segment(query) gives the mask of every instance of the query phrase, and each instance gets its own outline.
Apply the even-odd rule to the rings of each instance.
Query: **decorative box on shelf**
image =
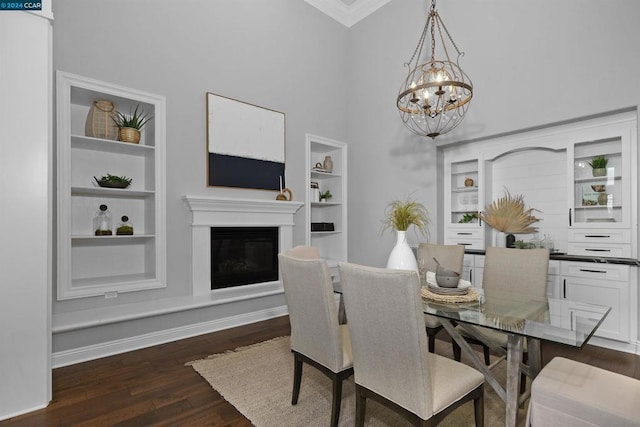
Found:
[[[312,222],[311,225],[311,230],[312,232],[325,231],[325,232],[330,231],[335,231],[334,223],[330,222]]]

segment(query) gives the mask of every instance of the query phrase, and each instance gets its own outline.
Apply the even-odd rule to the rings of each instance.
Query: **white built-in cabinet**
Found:
[[[346,143],[318,136],[306,134],[306,175],[305,210],[306,244],[318,248],[322,257],[328,260],[330,266],[336,266],[338,261],[347,261],[347,147]],[[326,230],[312,231],[312,223],[318,223],[333,224],[333,230]],[[331,159],[333,166],[331,172],[324,170],[324,167],[316,167],[317,163],[322,166],[328,155]],[[318,192],[326,192],[328,189],[332,195],[330,199],[321,202],[318,197]]]
[[[627,123],[604,126],[589,130],[576,135],[568,147],[569,195],[569,215],[568,254],[629,258],[638,256],[637,248],[632,246],[632,242],[638,241],[632,236],[637,226],[637,199],[637,153],[636,128],[635,121]],[[605,176],[594,176],[589,162],[596,156],[605,156],[608,160]]]
[[[535,215],[544,219],[536,225],[540,228],[540,238],[548,233],[553,235],[557,249],[568,254],[611,257],[637,258],[638,226],[637,120],[635,111],[618,114],[495,139],[443,148],[444,160],[443,172],[444,208],[444,244],[463,244],[468,249],[483,249],[492,244],[494,231],[477,218],[468,218],[502,195],[506,189],[515,194],[523,194],[528,206],[540,209]],[[606,156],[608,160],[606,176],[593,176],[590,163],[595,156]],[[533,236],[515,236],[526,241]]]
[[[448,244],[463,244],[465,248],[482,250],[494,243],[494,230],[476,219],[465,222],[464,217],[476,211],[483,211],[485,206],[504,194],[505,187],[513,194],[523,194],[528,207],[543,208],[535,214],[544,220],[537,224],[540,229],[539,239],[548,233],[553,235],[556,249],[572,257],[596,257],[594,262],[554,259],[549,263],[548,297],[609,306],[612,310],[594,336],[606,339],[598,343],[606,346],[614,341],[631,344],[638,339],[638,266],[632,265],[638,258],[638,186],[637,111],[628,111],[587,120],[480,141],[443,147],[443,243]],[[482,286],[484,256],[471,253],[465,256],[463,277],[478,287]],[[595,177],[589,164],[595,156],[607,156],[608,162],[605,175]],[[517,234],[516,239],[527,241],[535,236]],[[606,257],[623,259],[607,264]]]
[[[165,287],[165,202],[164,197],[165,97],[58,71],[57,76],[57,263],[57,296],[58,300],[95,296],[115,297],[117,293]],[[143,129],[141,142],[136,144],[85,136],[85,124],[88,112],[94,100],[110,100],[119,112],[128,113],[138,106],[154,118]],[[93,219],[101,204],[106,204],[112,215],[114,231],[112,236],[96,236],[93,227]],[[98,187],[93,177],[98,177],[108,174],[133,178],[132,185],[124,190]],[[116,235],[115,228],[125,214],[134,226],[134,234],[129,236]]]
[[[484,197],[484,188],[482,184],[484,177],[483,164],[478,157],[465,158],[456,157],[456,159],[448,161],[445,165],[445,191],[444,189],[446,230],[445,241],[448,244],[464,245],[466,249],[484,249],[485,230],[482,221],[478,218],[478,213],[482,208]]]
[[[561,297],[574,301],[609,306],[611,310],[599,328],[595,331],[595,336],[626,342],[632,341],[631,331],[637,321],[637,268],[627,265],[604,264],[585,262],[562,261],[561,266],[561,274],[562,282]]]

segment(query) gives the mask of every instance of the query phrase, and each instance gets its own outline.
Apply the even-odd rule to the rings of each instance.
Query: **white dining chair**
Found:
[[[330,426],[338,426],[342,396],[342,382],[353,374],[351,343],[347,326],[338,324],[338,316],[330,273],[326,261],[318,258],[314,259],[298,258],[294,256],[311,256],[314,252],[308,248],[295,248],[286,254],[278,255],[285,296],[288,307],[291,330],[291,349],[294,356],[294,379],[292,395],[292,405],[297,404],[302,378],[303,363],[313,366],[332,380],[332,405]]]
[[[549,257],[549,249],[543,248],[522,250],[518,249],[497,247],[487,247],[485,254],[483,281],[483,290],[488,291],[502,291],[518,292],[524,295],[539,297],[545,297],[547,293],[547,284]],[[493,342],[503,348],[507,348],[507,334],[492,329],[478,327],[479,331]],[[490,351],[489,347],[458,326],[457,329],[468,343],[482,345],[486,364],[490,364]],[[461,361],[461,350],[459,345],[452,340],[454,356],[456,361]],[[526,340],[523,344],[523,363],[527,362],[527,354]],[[526,378],[523,374],[521,381],[521,392],[524,392],[526,385]],[[475,330],[476,327],[468,327]]]
[[[458,273],[462,273],[464,258],[464,246],[460,245],[444,245],[428,243],[420,243],[417,250],[418,263],[422,275],[423,270],[435,272],[438,263],[447,269]],[[425,324],[428,337],[428,346],[429,352],[434,353],[435,349],[435,338],[437,334],[443,327],[437,317],[430,315],[425,315]]]
[[[392,409],[415,425],[434,426],[463,403],[473,400],[474,404],[476,426],[484,426],[484,376],[475,369],[447,358],[428,352],[419,279],[418,275],[413,271],[383,269],[346,263],[339,264],[346,309],[350,319],[348,325],[351,334],[356,392],[356,426],[364,426],[367,399],[372,399]]]

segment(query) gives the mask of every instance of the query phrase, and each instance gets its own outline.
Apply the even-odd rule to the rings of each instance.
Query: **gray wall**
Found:
[[[433,141],[412,135],[401,123],[394,102],[406,71],[402,64],[409,59],[424,24],[427,3],[421,0],[394,0],[349,30],[300,0],[191,0],[175,2],[164,0],[60,0],[54,3],[54,68],[167,96],[167,161],[168,289],[120,296],[117,301],[94,298],[54,303],[54,313],[189,293],[188,213],[180,197],[185,194],[220,195],[239,197],[273,198],[273,194],[248,190],[228,190],[205,187],[205,92],[209,91],[287,113],[287,175],[296,200],[302,200],[304,189],[304,136],[307,132],[349,142],[349,260],[372,265],[384,265],[395,238],[391,233],[380,235],[380,223],[389,200],[411,196],[423,202],[432,213],[431,240],[438,241],[437,148]],[[445,1],[437,6],[456,43],[467,54],[460,63],[475,85],[474,97],[467,118],[453,134],[437,138],[438,144],[467,140],[582,117],[637,105],[640,100],[640,58],[637,54],[640,37],[640,2],[625,0],[610,1],[578,0],[527,2],[521,0]],[[304,226],[296,226],[293,243],[304,243]],[[304,223],[304,211],[296,215],[296,224]]]
[[[447,0],[436,5],[454,40],[465,55],[460,64],[474,83],[474,96],[465,120],[453,134],[436,138],[439,144],[479,138],[582,117],[634,106],[640,104],[640,27],[636,24],[640,11],[640,2],[629,0],[606,2],[591,0],[536,1],[506,0]],[[438,205],[436,164],[437,150],[430,139],[416,137],[403,127],[395,107],[397,92],[406,73],[402,65],[410,58],[423,26],[427,3],[419,0],[395,0],[352,28],[349,35],[349,131],[350,155],[349,256],[351,261],[384,266],[395,239],[390,233],[381,237],[378,233],[385,206],[390,200],[412,194],[432,212],[432,241],[437,240],[436,229]]]
[[[64,312],[191,293],[189,247],[190,215],[181,198],[184,194],[275,199],[275,192],[206,187],[206,157],[205,92],[211,92],[286,113],[286,151],[288,184],[297,200],[304,200],[304,148],[306,132],[341,140],[347,138],[347,107],[345,103],[348,29],[300,0],[251,1],[247,0],[184,0],[178,1],[156,0],[59,0],[54,3],[54,68],[167,96],[167,258],[168,288],[160,290],[122,294],[115,300],[88,298],[54,303],[54,313]],[[294,241],[304,242],[304,227],[296,227]],[[296,216],[296,223],[305,222],[302,208]]]

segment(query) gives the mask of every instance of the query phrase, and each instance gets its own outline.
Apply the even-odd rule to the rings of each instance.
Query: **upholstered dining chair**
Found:
[[[351,347],[349,332],[345,325],[339,325],[331,278],[326,261],[318,258],[300,258],[305,256],[310,257],[316,255],[310,247],[298,247],[278,256],[285,296],[288,307],[291,329],[291,349],[294,356],[294,378],[292,396],[292,405],[297,404],[302,378],[303,362],[314,367],[331,379],[333,392],[331,416],[331,426],[337,426],[340,413],[343,381],[353,374]]]
[[[547,293],[547,284],[549,257],[549,250],[544,248],[520,250],[511,248],[487,247],[485,254],[483,281],[483,289],[490,290],[516,291],[524,295],[539,297],[545,297]],[[503,348],[507,348],[507,335],[489,328],[477,328],[484,335]],[[482,345],[486,364],[490,364],[490,348],[459,327],[459,331],[469,343]],[[461,357],[461,347],[452,340],[454,356],[455,360],[460,361]],[[523,344],[523,362],[527,362],[526,340]],[[522,393],[526,386],[526,378],[523,374],[521,384]]]
[[[460,405],[470,400],[474,401],[476,427],[484,424],[484,377],[480,372],[468,366],[444,357],[428,352],[419,277],[414,271],[384,269],[345,263],[339,263],[341,282],[348,314],[353,354],[356,406],[356,426],[362,427],[364,423],[367,399],[373,399],[392,409],[415,425],[434,426]]]
[[[425,269],[434,272],[436,271],[437,264],[434,258],[445,268],[462,274],[464,255],[464,246],[460,245],[443,245],[427,243],[420,243],[418,247],[417,254],[418,261],[421,271]],[[443,327],[436,316],[425,315],[425,324],[428,337],[428,344],[429,352],[434,353],[435,349],[435,339],[436,335]]]

